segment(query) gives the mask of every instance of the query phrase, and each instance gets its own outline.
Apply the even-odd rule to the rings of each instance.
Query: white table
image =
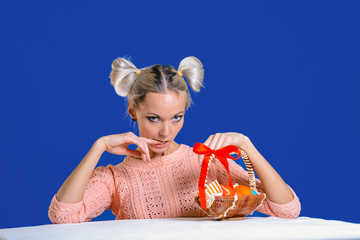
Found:
[[[76,239],[84,239],[88,240],[95,239],[142,239],[181,239],[183,240],[196,239],[200,240],[205,239],[209,240],[214,239],[292,239],[360,239],[360,224],[350,223],[346,222],[304,217],[290,220],[271,217],[248,217],[244,220],[232,221],[215,221],[208,218],[179,218],[175,219],[133,220],[96,221],[77,224],[53,224],[30,227],[25,227],[4,229],[0,229],[0,240],[33,239],[39,240]]]

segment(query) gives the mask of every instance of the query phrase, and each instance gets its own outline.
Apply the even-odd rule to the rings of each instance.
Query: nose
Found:
[[[170,127],[168,122],[164,122],[161,127],[159,134],[161,137],[165,137],[169,136],[170,132]]]

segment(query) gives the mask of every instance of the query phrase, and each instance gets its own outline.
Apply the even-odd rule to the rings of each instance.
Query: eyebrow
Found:
[[[149,114],[157,116],[155,117],[161,117],[159,115],[151,112],[147,112],[146,114]],[[177,113],[173,116],[179,115],[181,113],[185,114],[184,113],[184,111],[181,111]]]

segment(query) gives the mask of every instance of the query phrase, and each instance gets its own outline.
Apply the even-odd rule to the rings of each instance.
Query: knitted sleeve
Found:
[[[266,198],[262,204],[257,210],[258,211],[263,213],[269,215],[282,218],[296,218],[300,215],[301,205],[299,199],[291,187],[290,189],[293,194],[293,200],[287,203],[283,204],[278,204],[273,202]],[[245,185],[249,186],[249,180],[248,172],[246,171],[239,165],[233,160],[229,160],[229,168],[233,182],[233,183],[237,183],[240,185]],[[228,180],[229,178],[228,174],[225,169],[220,163],[216,163],[217,178],[220,183],[224,184],[228,184]],[[261,181],[258,179],[256,179],[256,184],[258,192],[264,193],[263,187]]]
[[[97,167],[88,182],[84,195],[83,199],[79,202],[75,203],[65,203],[57,201],[56,194],[53,198],[49,207],[48,215],[52,223],[77,223],[87,221],[89,221],[93,218],[98,216],[103,213],[105,209],[109,209],[111,205],[112,197],[114,190],[114,181],[113,174],[112,170],[108,167]]]

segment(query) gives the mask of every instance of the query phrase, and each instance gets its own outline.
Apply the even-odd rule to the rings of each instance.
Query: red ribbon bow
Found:
[[[200,202],[201,206],[207,211],[206,201],[205,190],[205,183],[207,175],[209,161],[212,155],[220,161],[227,171],[229,175],[229,185],[232,189],[233,185],[228,164],[227,158],[230,158],[234,160],[241,157],[241,152],[236,146],[232,145],[226,146],[217,150],[214,150],[205,145],[201,143],[196,143],[193,148],[193,152],[201,155],[205,155],[202,163],[200,176],[198,186]],[[230,153],[235,153],[239,156],[236,158],[230,155]]]

